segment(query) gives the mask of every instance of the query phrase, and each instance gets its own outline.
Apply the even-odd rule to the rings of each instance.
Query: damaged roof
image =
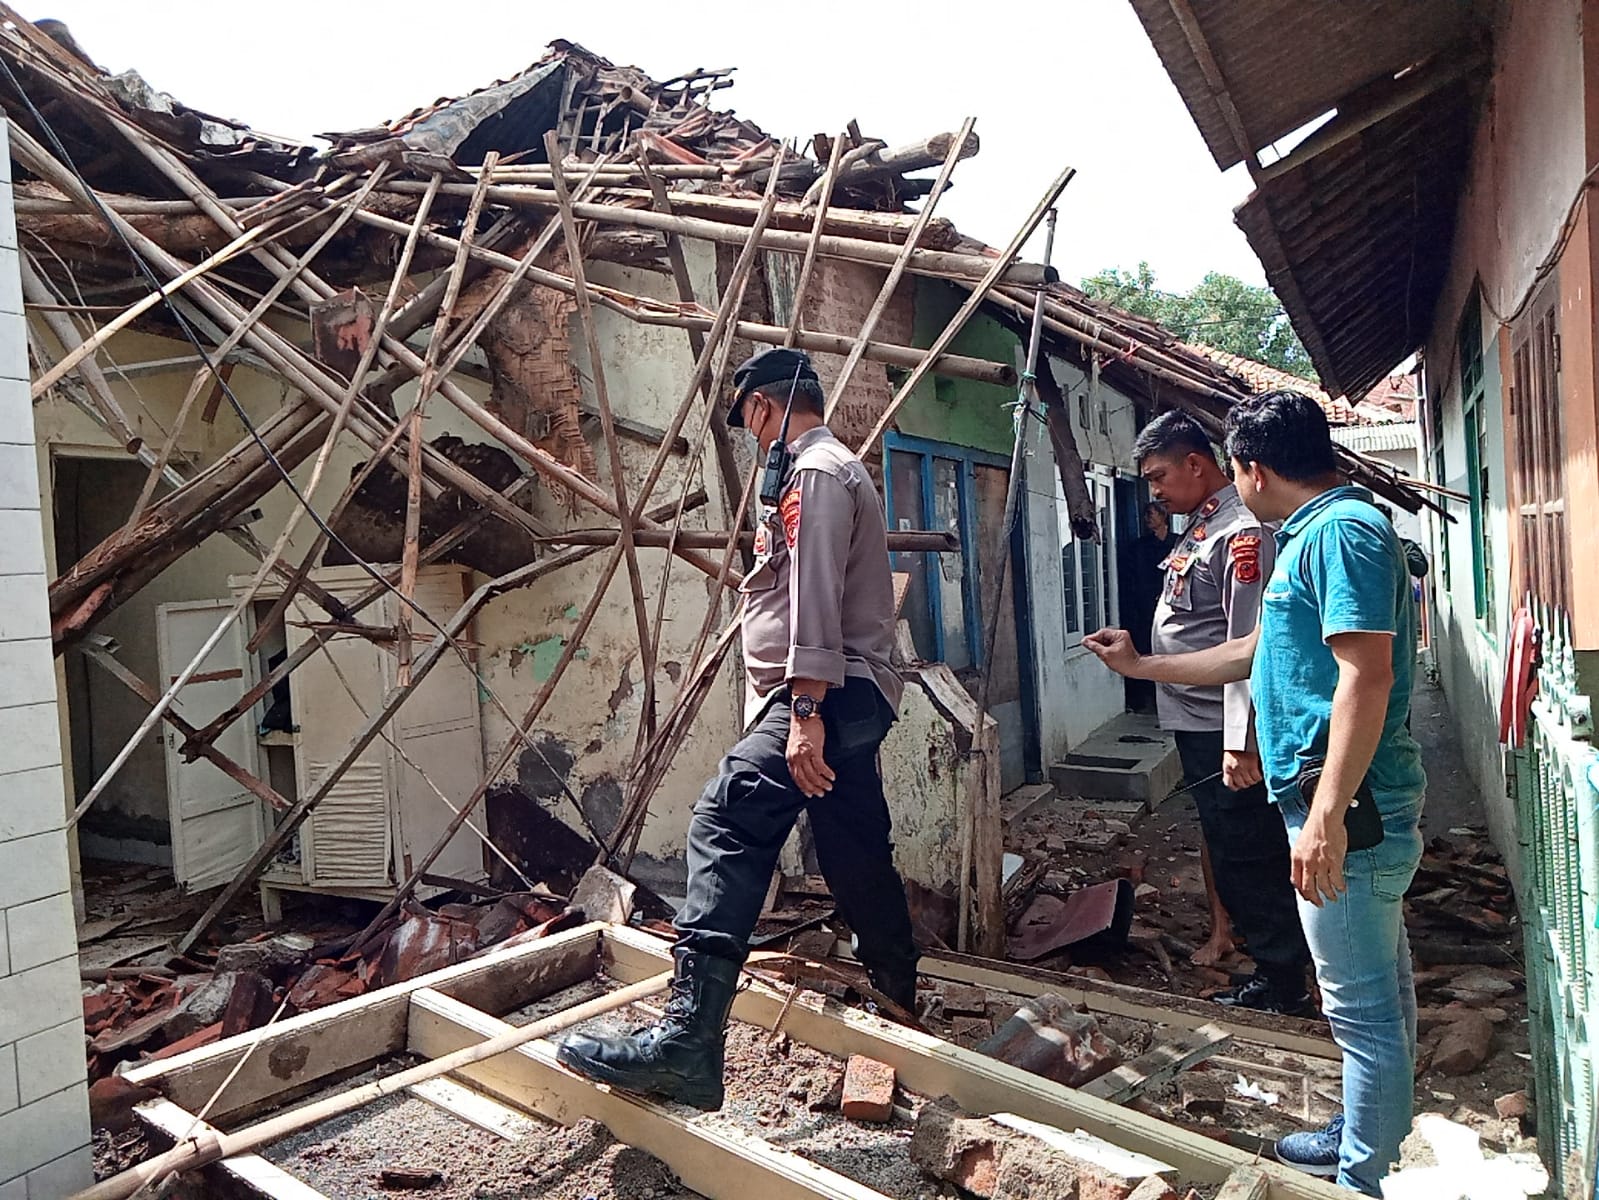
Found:
[[[1307,5],[1288,0],[1130,0],[1220,168],[1245,162],[1257,186],[1235,215],[1324,381],[1332,392],[1361,397],[1417,347],[1430,327],[1453,237],[1456,205],[1481,97],[1491,3],[1481,0],[1356,0],[1336,5]],[[1325,123],[1280,157],[1274,145],[1319,120]]]

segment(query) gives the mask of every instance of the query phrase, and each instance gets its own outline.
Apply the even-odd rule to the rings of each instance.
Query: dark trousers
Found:
[[[917,957],[904,887],[891,859],[890,821],[876,752],[894,717],[870,683],[852,680],[846,688],[868,687],[882,709],[863,743],[841,753],[844,739],[830,721],[824,756],[836,774],[831,791],[816,800],[805,797],[793,783],[785,758],[790,716],[786,695],[779,696],[728,754],[695,805],[687,837],[688,895],[676,921],[680,946],[742,963],[781,849],[802,809],[808,813],[819,865],[842,916],[857,936],[859,960],[870,969],[895,973],[913,971]]]
[[[1203,834],[1210,853],[1214,882],[1221,902],[1259,967],[1268,977],[1279,975],[1303,985],[1305,969],[1310,960],[1292,884],[1289,843],[1282,814],[1270,801],[1263,783],[1237,792],[1226,787],[1219,778],[1192,788]],[[1175,740],[1187,784],[1219,772],[1225,746],[1222,732],[1175,731]]]

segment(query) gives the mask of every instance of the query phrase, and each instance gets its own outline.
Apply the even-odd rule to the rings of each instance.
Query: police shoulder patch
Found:
[[[783,496],[780,503],[780,513],[786,542],[789,548],[793,548],[797,540],[801,509],[801,494],[797,486]]]
[[[1259,555],[1261,535],[1252,533],[1241,533],[1234,536],[1230,544],[1230,552],[1235,578],[1240,582],[1247,584],[1258,582],[1260,578],[1260,568]]]

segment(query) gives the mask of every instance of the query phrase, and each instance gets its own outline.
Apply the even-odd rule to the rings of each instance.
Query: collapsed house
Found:
[[[1181,405],[1214,431],[1248,382],[1153,324],[1094,302],[1016,255],[1071,181],[1066,168],[1002,251],[964,237],[934,209],[958,162],[978,152],[971,125],[896,148],[851,130],[813,137],[805,155],[713,104],[731,72],[697,71],[659,82],[562,41],[520,75],[374,128],[327,134],[328,147],[295,144],[186,107],[133,74],[101,71],[64,32],[5,13],[0,45],[17,233],[17,340],[27,348],[36,462],[70,826],[85,857],[169,865],[181,887],[215,896],[174,948],[190,951],[240,902],[258,894],[269,919],[303,892],[382,901],[376,929],[409,899],[480,884],[550,878],[576,859],[603,863],[669,899],[680,885],[688,810],[739,726],[736,582],[752,543],[752,457],[717,415],[729,367],[760,346],[794,344],[815,354],[834,428],[880,479],[904,598],[900,654],[908,698],[883,754],[899,861],[932,944],[997,955],[1004,938],[999,796],[1044,775],[1122,708],[1120,688],[1079,642],[1116,615],[1115,546],[1138,530],[1138,488],[1125,467],[1135,430],[1156,410]],[[1427,502],[1380,461],[1346,449],[1344,467],[1409,512]],[[1036,380],[1022,380],[1034,322],[1041,335]],[[1005,495],[1014,485],[1023,501],[1008,532]],[[1193,1152],[1211,1177],[1235,1164]],[[1271,1196],[1315,1194],[1274,1181]],[[787,865],[804,874],[803,838]]]

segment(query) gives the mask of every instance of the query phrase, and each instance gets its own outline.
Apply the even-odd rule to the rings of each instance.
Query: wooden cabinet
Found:
[[[296,845],[262,875],[263,902],[271,913],[275,890],[302,890],[385,899],[434,845],[454,814],[481,782],[483,766],[480,708],[474,666],[447,654],[414,690],[380,736],[373,740],[301,825]],[[397,641],[337,633],[289,676],[291,729],[260,734],[260,763],[276,785],[288,783],[296,797],[311,790],[397,683]],[[301,596],[281,627],[264,632],[252,670],[259,679],[277,652],[293,652],[315,635],[315,624],[330,618],[319,606]],[[438,565],[419,572],[415,601],[441,623],[458,609],[472,587],[468,569]],[[462,827],[431,866],[428,874],[472,881],[486,877],[482,843],[470,827]],[[357,567],[314,571],[313,580],[339,599],[353,598],[371,587],[371,577]],[[375,628],[394,629],[402,601],[392,592],[360,611],[359,620]],[[438,631],[413,614],[413,658],[419,656]],[[249,637],[277,597],[264,589],[252,607]],[[259,723],[263,708],[249,718]],[[461,638],[470,643],[470,625]]]

